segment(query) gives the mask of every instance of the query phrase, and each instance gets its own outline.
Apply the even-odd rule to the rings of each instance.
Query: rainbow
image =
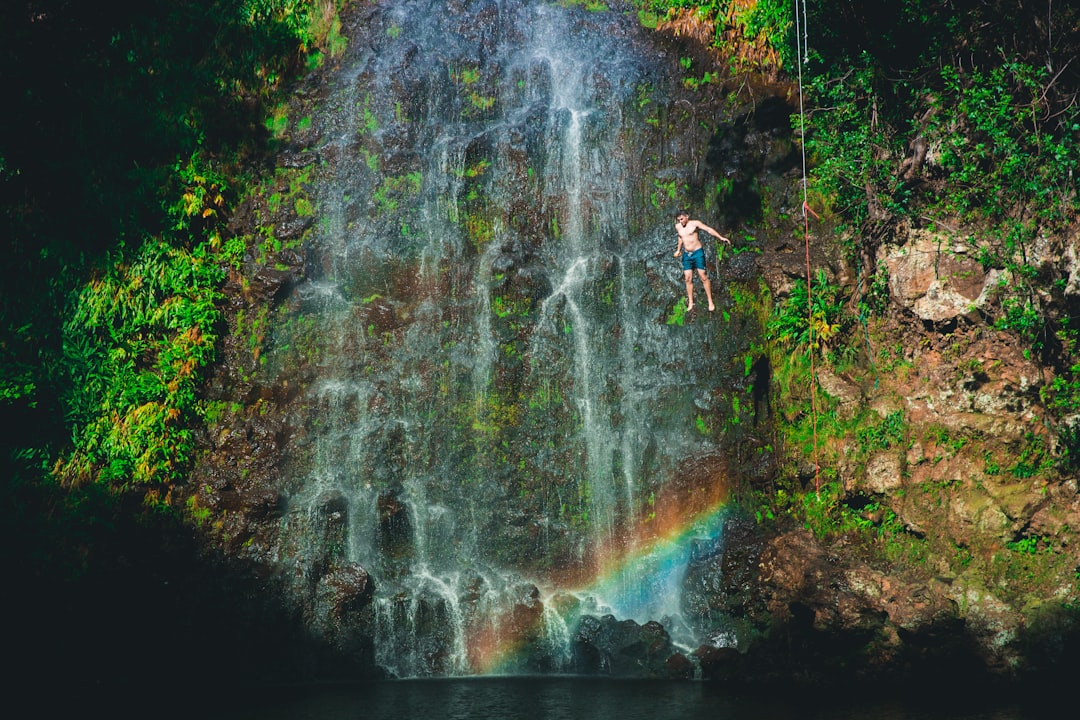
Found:
[[[694,472],[669,488],[648,507],[626,537],[598,546],[587,569],[551,577],[541,592],[542,599],[532,613],[517,607],[509,617],[471,633],[468,642],[468,663],[476,674],[495,675],[511,671],[524,648],[544,631],[563,622],[559,607],[567,597],[594,599],[602,603],[603,612],[640,622],[678,615],[679,586],[694,547],[700,543],[711,545],[720,537],[724,512],[727,507],[727,483],[710,471],[705,478]]]

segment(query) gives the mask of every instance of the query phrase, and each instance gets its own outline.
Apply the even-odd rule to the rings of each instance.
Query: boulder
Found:
[[[968,254],[967,246],[957,243],[949,236],[926,231],[912,231],[903,245],[886,244],[879,249],[878,258],[888,269],[890,291],[894,299],[924,320],[934,322],[951,320],[969,313],[985,304],[987,297],[1002,278],[998,271],[985,272],[981,264]]]
[[[587,615],[582,617],[572,643],[575,671],[586,675],[607,675],[615,677],[645,677],[662,678],[684,676],[687,670],[686,658],[672,658],[677,654],[666,630],[657,622],[651,621],[641,625],[632,620],[617,620],[612,614],[599,617]]]

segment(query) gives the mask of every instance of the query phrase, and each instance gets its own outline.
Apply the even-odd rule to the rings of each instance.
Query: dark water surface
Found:
[[[1042,710],[1011,701],[994,702],[979,693],[927,696],[916,687],[909,698],[847,700],[839,698],[808,697],[805,691],[793,691],[791,697],[736,696],[701,683],[655,681],[558,678],[484,678],[394,681],[353,686],[283,688],[253,693],[250,697],[205,704],[196,716],[204,719],[315,720],[465,719],[524,720],[586,719],[591,720],[655,720],[664,718],[726,720],[1023,720],[1053,716]]]

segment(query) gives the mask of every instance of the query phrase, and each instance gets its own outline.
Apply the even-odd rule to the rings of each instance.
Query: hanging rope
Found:
[[[802,158],[802,212],[804,223],[804,231],[806,259],[806,276],[808,312],[810,375],[813,457],[815,492],[820,494],[820,480],[817,433],[818,413],[816,391],[816,374],[814,340],[814,322],[809,230],[809,215],[813,214],[816,218],[821,219],[809,208],[807,190],[807,171],[805,141],[805,113],[804,108],[802,66],[808,62],[808,36],[805,0],[795,0],[795,9],[800,123]]]

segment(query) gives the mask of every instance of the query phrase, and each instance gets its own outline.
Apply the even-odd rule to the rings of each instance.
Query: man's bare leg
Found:
[[[711,293],[711,284],[709,278],[704,270],[697,270],[702,281],[703,285],[708,301],[708,308],[710,312],[715,310],[715,308]]]
[[[693,272],[687,269],[684,273],[685,279],[688,302],[686,310],[688,311],[693,309],[694,305],[693,294]]]

